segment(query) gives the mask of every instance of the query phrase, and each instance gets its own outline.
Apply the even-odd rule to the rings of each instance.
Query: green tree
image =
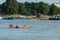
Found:
[[[37,3],[31,2],[31,11],[32,15],[37,15],[37,9],[36,11],[37,7]]]
[[[48,14],[50,6],[47,4],[43,2],[40,2],[38,3],[39,5],[37,9],[38,12],[42,14]]]
[[[25,14],[28,15],[32,15],[31,10],[31,3],[25,2],[25,7],[26,9]]]
[[[60,8],[58,8],[58,14],[60,14]]]
[[[6,2],[1,5],[2,12],[6,14],[17,14],[18,12],[18,4],[16,0],[6,0]]]
[[[26,11],[25,4],[23,3],[19,3],[19,7],[18,5],[19,9],[18,7],[19,14],[21,14],[25,15]]]
[[[53,4],[52,4],[50,8],[49,15],[56,15],[60,12],[58,7]]]

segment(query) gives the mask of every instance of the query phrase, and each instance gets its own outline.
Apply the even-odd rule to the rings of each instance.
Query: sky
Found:
[[[59,3],[60,1],[60,0],[16,0],[19,2],[26,2],[24,1],[31,2],[41,2],[42,1],[49,4],[55,3]],[[0,0],[0,4],[1,4],[7,0]]]

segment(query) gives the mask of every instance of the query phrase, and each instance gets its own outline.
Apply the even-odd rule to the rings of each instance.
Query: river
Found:
[[[60,40],[60,20],[0,20],[0,40]],[[10,29],[9,26],[10,24],[14,24],[15,26],[18,25],[25,25],[32,26],[32,29],[19,29],[13,28],[15,29]]]

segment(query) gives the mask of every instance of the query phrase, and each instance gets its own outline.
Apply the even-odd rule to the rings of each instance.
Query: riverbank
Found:
[[[37,17],[32,15],[30,16],[23,15],[19,14],[16,14],[12,15],[1,15],[0,17],[5,18],[13,18],[11,17],[18,19],[22,18],[21,19],[23,18],[24,19],[36,19]]]
[[[57,19],[55,18],[60,18],[60,15],[55,15],[51,16],[47,15],[42,15],[42,14],[38,17],[34,15],[28,16],[19,14],[16,14],[12,15],[1,15],[0,17],[5,18],[10,18],[14,19],[12,18],[21,19],[19,18],[24,19],[35,19],[46,20],[51,20],[49,19],[54,18]],[[53,19],[52,19],[52,20],[53,20]]]

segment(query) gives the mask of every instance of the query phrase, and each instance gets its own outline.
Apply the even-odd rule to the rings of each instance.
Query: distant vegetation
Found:
[[[15,14],[30,15],[34,15],[39,16],[40,14],[49,15],[55,15],[60,14],[60,8],[56,7],[53,3],[51,6],[46,3],[42,2],[34,3],[35,2],[28,3],[30,2],[20,3],[15,0],[6,0],[6,2],[4,2],[4,3],[0,5],[0,14],[6,15]]]

